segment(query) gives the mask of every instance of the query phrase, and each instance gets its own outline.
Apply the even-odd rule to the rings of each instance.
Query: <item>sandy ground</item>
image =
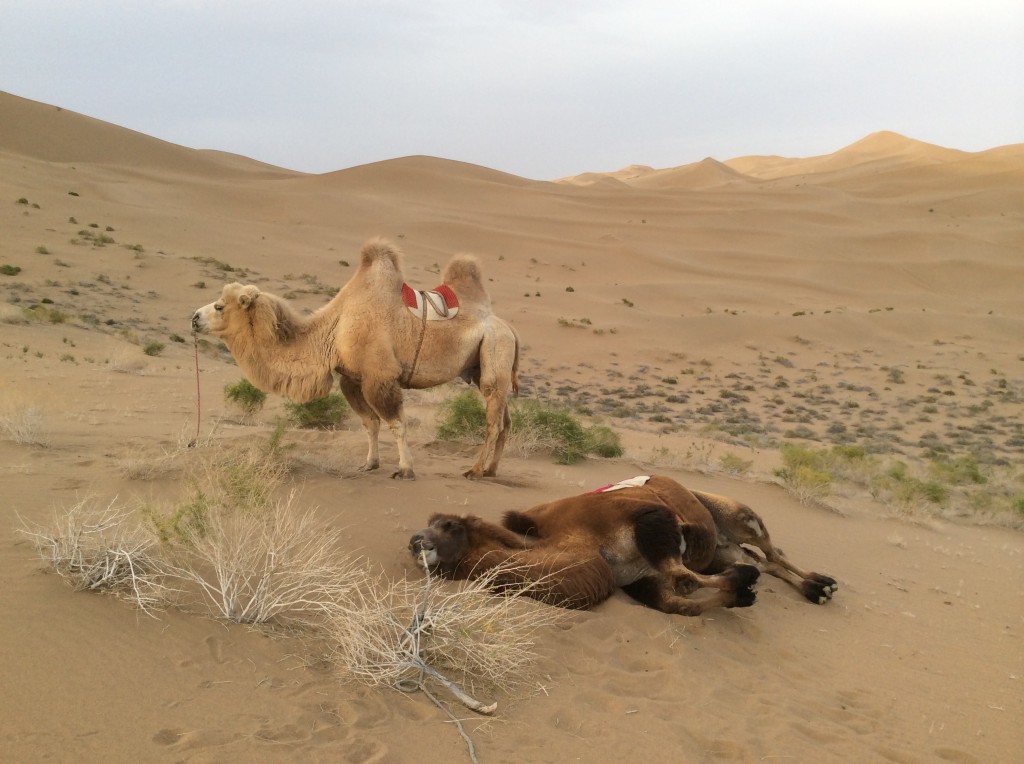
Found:
[[[308,309],[322,304],[352,273],[363,241],[382,234],[403,247],[409,283],[430,288],[451,252],[478,254],[498,313],[513,322],[523,339],[523,395],[580,409],[622,434],[626,456],[561,467],[546,454],[506,455],[497,480],[465,481],[475,447],[435,442],[433,416],[446,391],[408,396],[417,481],[391,481],[395,443],[382,435],[383,470],[358,474],[366,443],[355,421],[336,433],[291,430],[287,437],[305,459],[287,482],[371,564],[393,577],[419,577],[405,547],[433,510],[472,512],[486,518],[651,471],[740,499],[760,511],[775,539],[798,564],[836,576],[842,586],[832,604],[814,607],[776,579],[762,579],[756,606],[686,618],[647,610],[621,594],[540,634],[537,661],[489,719],[455,706],[483,762],[754,761],[1013,762],[1024,752],[1024,540],[1018,530],[1024,388],[1024,144],[965,154],[881,132],[823,158],[747,157],[658,170],[638,166],[544,183],[442,159],[414,156],[312,177],[229,155],[181,148],[57,108],[0,94],[0,264],[21,270],[0,276],[0,413],[5,423],[26,422],[35,443],[19,443],[7,427],[0,442],[4,522],[0,523],[0,589],[7,616],[0,626],[0,757],[7,761],[388,762],[469,760],[456,728],[423,696],[346,682],[312,657],[306,642],[171,609],[153,618],[112,597],[76,593],[42,567],[18,526],[46,522],[86,496],[125,505],[176,500],[186,466],[268,433],[283,404],[275,397],[254,421],[241,425],[223,400],[222,387],[241,378],[228,356],[213,345],[200,355],[201,448],[182,452],[197,430],[196,377],[188,319],[229,280],[251,281]],[[838,488],[825,507],[802,504],[772,477],[787,439],[818,447],[845,442],[923,470],[935,453],[976,458],[990,482],[944,507],[900,506],[863,488]],[[735,476],[723,471],[726,455],[749,463]],[[156,356],[142,352],[150,341],[165,344]]]

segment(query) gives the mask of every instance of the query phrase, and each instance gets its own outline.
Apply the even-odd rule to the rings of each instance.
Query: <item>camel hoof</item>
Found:
[[[357,472],[368,472],[373,471],[379,468],[379,462],[377,463],[366,463],[361,466],[357,468]]]
[[[756,593],[754,590],[747,588],[739,589],[735,594],[735,599],[734,604],[730,607],[750,607],[756,602]]]
[[[415,480],[415,475],[413,469],[400,469],[391,475],[392,479],[403,480]]]
[[[483,476],[482,472],[472,469],[470,469],[463,473],[463,477],[468,478],[466,479],[474,480],[482,478]]]
[[[744,564],[738,564],[733,569],[733,575],[735,578],[737,589],[745,589],[754,585],[759,580],[760,572],[755,566]]]
[[[805,596],[810,602],[821,605],[825,604],[831,600],[833,595],[838,589],[838,583],[831,577],[816,573],[812,573],[808,579],[804,581],[803,592]]]

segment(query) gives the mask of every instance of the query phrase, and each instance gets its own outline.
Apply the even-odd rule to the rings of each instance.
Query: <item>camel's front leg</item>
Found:
[[[415,474],[412,465],[411,449],[408,445],[404,417],[400,414],[398,418],[388,420],[387,424],[395,438],[399,454],[399,466],[397,471],[392,474],[392,478],[414,480]]]
[[[379,468],[379,440],[380,418],[369,405],[363,396],[359,383],[343,375],[340,379],[340,386],[343,394],[354,412],[359,416],[367,435],[368,443],[368,450],[366,460],[358,471],[371,471]]]
[[[407,432],[402,403],[402,392],[395,378],[378,378],[376,379],[364,379],[361,389],[362,398],[376,416],[378,421],[383,420],[388,426],[395,438],[399,456],[398,470],[391,475],[394,479],[416,479],[412,463],[412,455],[407,440]],[[376,438],[371,443],[376,450]]]

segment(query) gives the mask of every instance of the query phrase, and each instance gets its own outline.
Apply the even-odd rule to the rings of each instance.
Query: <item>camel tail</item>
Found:
[[[511,390],[513,397],[519,397],[519,381],[518,376],[521,344],[518,334],[510,323],[509,326],[512,331],[515,341],[515,347],[512,370],[511,371]]]

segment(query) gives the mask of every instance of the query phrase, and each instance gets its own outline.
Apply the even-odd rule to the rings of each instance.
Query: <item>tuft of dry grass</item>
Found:
[[[89,590],[110,592],[133,603],[146,612],[161,607],[173,591],[166,583],[166,569],[154,537],[117,505],[116,497],[105,506],[90,498],[83,499],[64,512],[56,512],[50,526],[34,526],[24,523],[18,531],[32,542],[44,563],[69,583],[76,591]]]
[[[43,433],[43,412],[37,407],[32,405],[10,410],[0,415],[0,433],[3,433],[4,437],[20,445],[47,446],[47,441]]]

